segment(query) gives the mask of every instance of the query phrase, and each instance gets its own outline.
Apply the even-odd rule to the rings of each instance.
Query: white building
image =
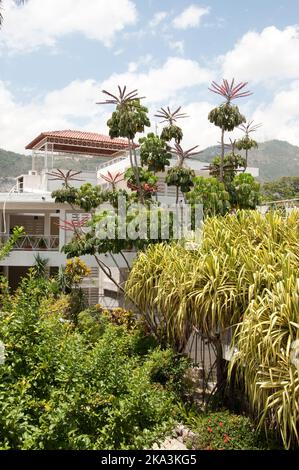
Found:
[[[51,274],[57,272],[60,266],[65,264],[66,258],[61,249],[71,238],[73,233],[61,227],[63,221],[76,220],[86,214],[81,214],[70,209],[69,205],[57,204],[51,196],[52,191],[59,188],[63,182],[54,180],[48,173],[55,165],[57,159],[65,161],[65,170],[70,169],[80,159],[85,159],[91,166],[94,161],[94,170],[83,172],[78,176],[79,181],[71,182],[75,186],[81,186],[85,181],[96,185],[96,160],[108,161],[125,152],[127,147],[126,141],[121,139],[112,140],[108,137],[93,133],[67,131],[42,133],[25,148],[32,150],[32,170],[27,174],[21,175],[16,178],[16,184],[9,193],[0,193],[0,208],[1,212],[0,233],[0,239],[2,243],[6,241],[15,226],[23,226],[26,234],[18,241],[13,250],[7,258],[0,261],[0,272],[6,275],[12,288],[16,287],[21,277],[25,275],[29,268],[35,264],[35,258],[38,254],[48,260],[48,266]],[[108,279],[102,279],[101,273],[96,262],[93,257],[88,256],[82,258],[92,269],[92,275],[84,281],[82,287],[86,293],[91,304],[102,302],[105,293],[112,298],[117,297],[116,288]],[[113,266],[114,276],[118,276],[119,269],[115,269],[115,262],[121,270],[125,267],[124,260],[119,256],[112,257],[103,255],[106,264]]]
[[[71,209],[68,205],[56,204],[51,195],[52,191],[59,188],[63,182],[54,179],[47,173],[58,166],[63,170],[76,169],[79,160],[83,159],[90,171],[82,171],[78,177],[79,181],[73,181],[72,184],[77,187],[88,182],[106,187],[107,183],[100,175],[121,173],[130,167],[126,140],[110,138],[99,134],[66,130],[68,131],[46,132],[36,137],[26,148],[32,150],[32,170],[27,174],[16,177],[16,183],[9,193],[0,193],[0,209],[2,213],[0,227],[0,237],[2,244],[6,241],[15,226],[24,226],[25,234],[18,242],[8,257],[0,262],[0,271],[8,277],[10,285],[15,288],[21,278],[35,262],[35,258],[38,254],[48,260],[48,266],[51,274],[57,272],[60,266],[65,264],[66,258],[61,249],[71,238],[73,233],[61,227],[63,221],[77,220],[86,215]],[[119,294],[115,285],[103,275],[94,257],[87,256],[82,258],[92,269],[92,276],[85,280],[82,286],[88,297],[90,304],[101,303],[108,306],[118,304]],[[101,258],[112,271],[114,279],[125,279],[127,268],[125,260],[119,255],[102,255]],[[161,202],[174,202],[176,188],[168,187],[160,176],[158,186],[158,197]],[[208,176],[208,172],[204,169],[208,164],[195,159],[190,159],[187,164],[199,175]],[[130,265],[134,257],[134,253],[127,253],[126,258]],[[258,175],[258,169],[248,169],[254,176]],[[171,161],[171,167],[177,163],[174,157]],[[125,185],[125,181],[118,185]]]

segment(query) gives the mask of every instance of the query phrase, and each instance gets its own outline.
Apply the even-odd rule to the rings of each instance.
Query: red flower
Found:
[[[222,427],[223,427],[223,423],[221,422],[219,422],[219,426]]]
[[[213,431],[211,427],[209,426],[207,429],[209,433],[212,433]]]
[[[226,444],[230,442],[231,438],[226,434],[224,434],[224,437],[223,442]]]

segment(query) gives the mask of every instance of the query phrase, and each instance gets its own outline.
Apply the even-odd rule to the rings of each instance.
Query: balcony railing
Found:
[[[32,235],[26,234],[19,239],[14,246],[13,250],[26,251],[26,250],[37,251],[59,251],[59,236]],[[2,243],[6,242],[10,236],[6,235],[1,237]]]

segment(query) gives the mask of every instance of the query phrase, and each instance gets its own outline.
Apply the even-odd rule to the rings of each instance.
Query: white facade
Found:
[[[16,183],[9,193],[0,193],[0,209],[1,213],[0,232],[0,240],[3,244],[9,237],[15,226],[24,226],[25,234],[18,242],[7,258],[0,261],[0,270],[7,276],[12,287],[16,287],[19,280],[35,262],[35,258],[38,254],[42,257],[47,259],[49,270],[53,272],[66,263],[66,257],[62,252],[62,248],[71,238],[73,233],[62,228],[61,222],[74,220],[87,215],[70,209],[69,205],[57,204],[51,196],[52,191],[60,188],[62,183],[48,174],[48,157],[46,151],[45,155],[44,170],[36,170],[37,153],[33,150],[34,158],[33,169],[27,174],[21,175],[16,179]],[[102,273],[95,258],[91,256],[81,257],[92,270],[92,275],[83,281],[82,287],[85,291],[91,304],[100,303],[109,307],[117,305],[118,290],[111,280]],[[101,175],[124,173],[130,166],[130,161],[127,151],[117,152],[117,156],[98,166],[97,170],[93,172],[82,172],[77,177],[80,181],[72,181],[73,186],[78,187],[87,182],[101,185],[104,189],[108,184]],[[106,254],[98,257],[112,272],[114,278],[121,282],[125,279],[128,267],[136,256],[133,252],[129,252],[125,254],[126,261],[121,255]],[[175,202],[176,192],[174,187],[168,187],[164,180],[165,174],[158,174],[158,201],[170,204]],[[208,177],[207,163],[194,159],[188,159],[187,164],[198,175]],[[250,168],[246,169],[254,176],[258,176],[258,168]],[[170,167],[176,165],[177,161],[174,156],[170,162]],[[121,181],[117,186],[126,188],[126,181]],[[181,193],[180,198],[184,198]]]

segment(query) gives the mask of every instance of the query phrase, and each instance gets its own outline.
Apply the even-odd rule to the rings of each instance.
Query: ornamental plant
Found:
[[[220,173],[220,179],[222,183],[224,180],[224,162],[225,148],[224,139],[226,131],[232,131],[237,127],[246,122],[246,118],[240,112],[238,106],[232,105],[231,102],[236,99],[249,96],[253,93],[243,89],[248,85],[242,82],[236,85],[234,79],[230,83],[226,80],[224,78],[222,84],[218,84],[214,81],[209,89],[209,90],[225,98],[225,102],[210,112],[208,118],[210,122],[221,129],[221,150]]]
[[[171,157],[170,149],[165,139],[161,138],[153,133],[149,133],[147,136],[139,139],[139,143],[141,144],[140,150],[141,166],[147,166],[148,170],[153,173],[164,172],[166,167],[170,165],[170,161]]]
[[[137,190],[140,202],[144,202],[143,191],[139,181],[138,166],[136,150],[136,145],[134,141],[137,133],[143,133],[145,128],[146,127],[150,127],[150,121],[148,117],[148,109],[140,103],[143,97],[138,97],[138,93],[136,89],[128,93],[125,86],[124,88],[118,87],[118,95],[115,95],[105,90],[102,91],[108,98],[104,101],[97,104],[115,105],[115,110],[107,123],[109,130],[110,138],[121,137],[127,138],[128,144],[131,167],[135,174],[135,178],[137,183]]]
[[[161,139],[167,142],[174,140],[176,144],[180,144],[183,137],[183,132],[181,128],[176,125],[177,120],[182,119],[188,117],[186,113],[181,113],[181,107],[178,107],[175,111],[171,111],[169,107],[165,108],[162,107],[154,116],[162,119],[161,123],[167,123],[167,125],[163,127],[161,134]]]
[[[85,312],[79,316],[78,328],[65,319],[62,309],[57,311],[58,298],[53,291],[54,281],[34,278],[30,275],[23,279],[19,288],[1,310],[0,339],[5,344],[5,361],[0,367],[0,450],[129,450],[151,448],[154,442],[158,442],[174,428],[176,417],[175,404],[180,396],[173,385],[181,382],[186,368],[180,365],[180,360],[171,350],[161,351],[153,340],[149,338],[140,325],[128,329],[127,324],[118,325],[115,319],[109,321],[109,315],[99,315],[96,320],[97,328],[90,329],[93,312]],[[156,372],[162,362],[166,366],[167,375],[161,377]]]
[[[159,325],[159,338],[180,351],[184,351],[194,327],[215,346],[217,371],[217,388],[220,395],[226,389],[232,393],[233,387],[227,389],[227,362],[223,361],[221,333],[231,328],[234,335],[233,346],[236,352],[231,363],[229,379],[233,385],[235,376],[246,386],[243,401],[247,400],[254,419],[262,429],[274,431],[286,448],[298,448],[299,398],[298,340],[299,334],[298,240],[299,236],[299,212],[295,210],[287,216],[272,211],[264,215],[256,211],[241,211],[221,217],[206,218],[199,243],[191,250],[180,243],[151,245],[145,253],[140,253],[131,271],[126,288],[128,292],[148,314],[148,322],[152,321],[152,327]],[[230,399],[233,403],[236,396],[230,395]]]
[[[250,122],[246,124],[242,124],[238,127],[243,131],[243,137],[236,142],[236,148],[239,150],[244,150],[245,152],[245,161],[244,170],[245,172],[248,165],[248,156],[249,150],[253,149],[254,148],[258,148],[258,144],[255,140],[251,138],[250,134],[257,131],[262,125],[263,124],[254,124],[254,121],[250,121]]]
[[[230,197],[229,193],[226,190],[224,184],[220,182],[217,178],[213,177],[209,178],[205,178],[201,176],[196,176],[198,177],[193,178],[193,190],[187,194],[187,201],[192,204],[203,204],[203,208],[205,217],[210,216],[214,216],[219,214],[224,215],[228,212],[231,206],[229,201]]]
[[[255,209],[260,201],[260,184],[256,181],[252,175],[246,173],[242,173],[234,177],[233,183],[235,198],[235,204],[237,208],[242,209]]]

